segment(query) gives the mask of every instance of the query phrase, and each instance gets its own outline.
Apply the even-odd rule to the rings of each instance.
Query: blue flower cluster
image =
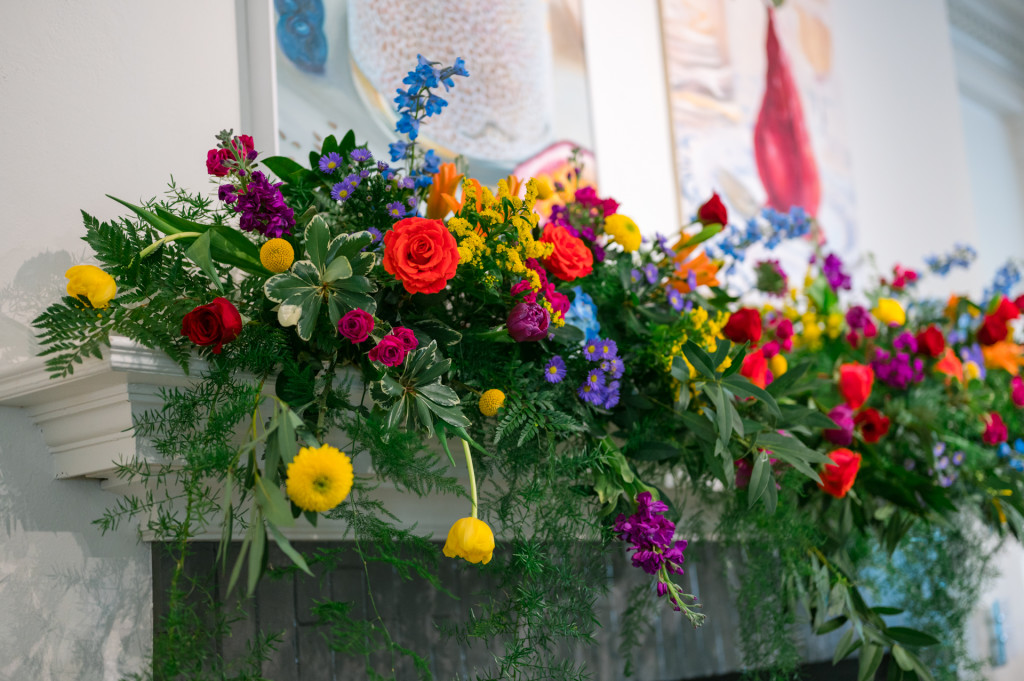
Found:
[[[423,166],[415,169],[415,141],[418,137],[420,126],[424,119],[442,112],[449,102],[431,91],[443,85],[446,91],[454,86],[454,76],[468,77],[463,58],[457,58],[452,66],[437,68],[438,62],[431,62],[418,54],[418,64],[402,81],[406,89],[399,88],[394,100],[399,118],[395,130],[406,136],[409,141],[401,140],[388,145],[392,163],[409,158],[410,174],[418,188],[429,186],[432,180],[430,176],[438,172],[440,159],[432,149],[423,156]]]
[[[968,268],[977,255],[975,249],[968,245],[958,243],[954,245],[953,251],[947,254],[937,256],[933,255],[924,258],[926,264],[931,272],[938,275],[943,276],[947,275],[953,268]]]
[[[996,271],[992,283],[985,289],[984,296],[984,300],[987,301],[999,296],[1010,296],[1010,291],[1022,280],[1022,275],[1019,267],[1011,259]]]
[[[744,228],[729,226],[712,242],[705,248],[710,258],[716,259],[728,256],[737,262],[743,262],[748,248],[759,243],[769,250],[773,250],[784,241],[804,236],[811,231],[811,219],[803,208],[794,205],[786,214],[770,208],[763,209],[760,218],[751,218]]]
[[[601,325],[596,318],[597,307],[592,298],[578,286],[573,287],[574,299],[564,318],[566,324],[579,329],[584,333],[585,341],[593,340],[599,337]]]
[[[1012,447],[1005,442],[1000,444],[998,451],[999,459],[1009,459],[1008,465],[1015,471],[1020,473],[1024,473],[1024,461],[1021,457],[1024,453],[1024,440],[1017,438]]]

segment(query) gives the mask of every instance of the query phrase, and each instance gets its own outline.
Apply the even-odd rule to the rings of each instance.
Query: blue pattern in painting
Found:
[[[327,55],[327,42],[323,31],[324,11],[322,0],[275,0],[275,7],[279,16],[277,27],[277,37],[279,45],[286,57],[301,70],[310,73],[323,74]]]

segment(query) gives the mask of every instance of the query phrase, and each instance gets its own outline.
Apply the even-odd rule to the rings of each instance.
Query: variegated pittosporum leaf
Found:
[[[462,412],[459,398],[455,391],[441,383],[442,376],[450,369],[451,360],[444,358],[438,350],[436,342],[432,342],[409,353],[404,363],[402,374],[396,378],[388,374],[370,386],[371,396],[377,404],[388,412],[387,426],[389,430],[403,426],[408,429],[415,428],[418,423],[433,437],[435,428],[435,421],[439,420],[456,428],[464,428],[470,425],[470,421]]]
[[[271,300],[280,304],[279,321],[284,325],[296,324],[299,337],[307,341],[311,338],[319,316],[325,304],[332,325],[336,325],[342,316],[349,310],[359,308],[372,314],[377,306],[372,294],[376,287],[367,276],[374,264],[374,254],[361,251],[373,241],[370,232],[338,235],[332,238],[326,220],[319,214],[310,220],[304,231],[304,242],[307,259],[295,262],[289,271],[271,277],[264,285],[265,295]]]

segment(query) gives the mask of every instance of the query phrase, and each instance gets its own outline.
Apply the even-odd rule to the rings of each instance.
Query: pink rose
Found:
[[[338,330],[341,335],[354,343],[360,343],[368,339],[374,328],[375,324],[373,316],[361,309],[354,309],[344,315],[339,321],[338,326]]]
[[[394,327],[391,332],[391,335],[399,339],[403,347],[406,351],[410,351],[416,349],[419,343],[414,333],[411,329],[404,327]]]
[[[393,335],[388,335],[383,338],[374,348],[369,351],[368,356],[371,361],[379,362],[390,367],[394,367],[402,364],[408,351],[406,349],[401,339]]]

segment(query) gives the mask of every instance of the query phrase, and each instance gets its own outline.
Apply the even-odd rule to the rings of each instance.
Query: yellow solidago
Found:
[[[495,543],[493,532],[486,523],[476,518],[466,517],[455,521],[449,532],[443,550],[445,556],[451,558],[460,557],[471,563],[488,563],[492,559]]]
[[[289,242],[281,238],[272,238],[262,245],[260,252],[260,260],[263,266],[268,270],[276,274],[285,272],[290,268],[294,260],[294,250]]]
[[[633,220],[626,216],[621,214],[614,214],[605,218],[604,231],[612,237],[615,242],[622,246],[624,252],[630,253],[638,249],[641,243],[642,237],[639,229]]]
[[[829,314],[826,320],[826,333],[830,339],[835,339],[841,334],[843,329],[844,316],[842,313],[834,312]]]
[[[325,512],[337,506],[348,496],[353,483],[353,469],[350,459],[336,448],[327,443],[318,448],[303,447],[287,468],[286,490],[289,497],[298,507],[306,511]]]
[[[86,297],[93,308],[100,309],[108,307],[110,301],[116,296],[117,288],[116,283],[113,277],[98,267],[90,265],[76,265],[68,269],[65,274],[68,280],[67,289],[67,295],[74,297]]]
[[[479,401],[478,406],[481,413],[486,416],[491,417],[495,416],[500,408],[504,405],[505,395],[500,389],[489,389],[482,394]]]

